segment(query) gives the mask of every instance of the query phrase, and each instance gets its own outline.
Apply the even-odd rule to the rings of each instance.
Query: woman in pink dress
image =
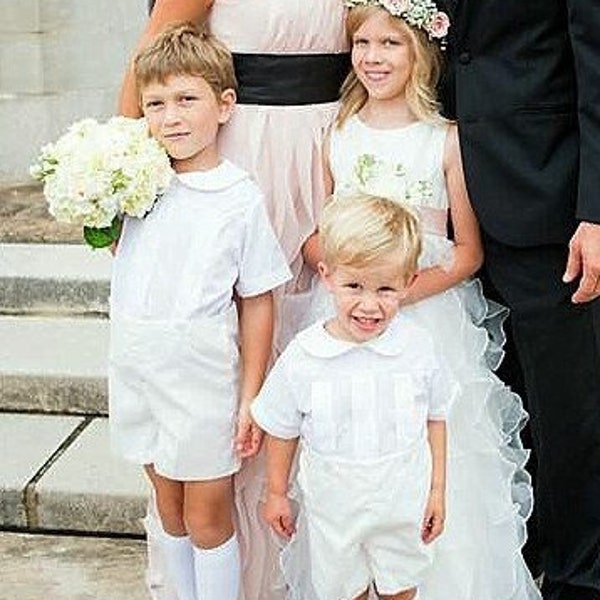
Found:
[[[196,22],[208,19],[209,29],[233,51],[239,87],[238,103],[233,117],[220,134],[221,154],[249,172],[256,180],[264,193],[269,214],[294,275],[277,302],[278,315],[275,340],[276,350],[280,351],[293,331],[300,314],[310,273],[304,273],[300,249],[305,240],[315,228],[317,215],[325,198],[321,150],[323,134],[336,114],[338,91],[349,67],[344,27],[344,4],[337,0],[157,0],[138,46],[143,47],[170,23],[185,20]],[[276,549],[258,518],[261,472],[259,459],[246,465],[236,482],[238,529],[243,542],[245,600],[280,600],[285,595],[276,566]],[[146,524],[149,537],[149,587],[155,600],[174,600],[175,596],[164,583],[159,557],[152,541],[154,528],[159,525],[151,509]],[[120,101],[120,111],[127,116],[140,116],[137,99],[130,73],[126,73]]]

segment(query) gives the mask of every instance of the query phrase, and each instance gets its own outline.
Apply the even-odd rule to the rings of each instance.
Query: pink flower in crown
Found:
[[[380,0],[381,6],[387,10],[391,14],[395,16],[400,16],[405,13],[408,7],[408,0]]]
[[[427,30],[429,34],[432,38],[442,38],[446,36],[448,32],[450,25],[450,20],[447,14],[440,11],[435,14],[428,25]]]

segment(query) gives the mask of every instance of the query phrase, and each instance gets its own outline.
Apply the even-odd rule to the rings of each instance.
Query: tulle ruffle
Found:
[[[433,569],[421,588],[420,600],[458,598],[469,600],[531,600],[541,598],[522,557],[521,550],[526,540],[526,522],[531,514],[533,502],[531,479],[525,468],[530,453],[521,446],[520,433],[527,420],[520,397],[503,384],[493,372],[502,361],[505,338],[502,325],[508,313],[507,309],[484,298],[479,280],[473,280],[404,310],[430,330],[459,387],[459,392],[448,416],[448,509],[446,530],[438,542]]]

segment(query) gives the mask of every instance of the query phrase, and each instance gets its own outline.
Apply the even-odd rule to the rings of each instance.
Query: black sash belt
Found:
[[[249,54],[233,53],[233,57],[238,86],[238,103],[243,104],[274,105],[302,105],[332,102],[339,98],[339,89],[350,69],[350,54]]]

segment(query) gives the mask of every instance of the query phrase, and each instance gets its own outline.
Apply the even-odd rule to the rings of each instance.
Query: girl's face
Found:
[[[397,23],[398,19],[390,16],[385,10],[381,9],[371,15],[356,31],[352,37],[352,66],[359,80],[367,90],[369,100],[384,101],[392,101],[405,98],[406,86],[411,74],[413,62],[412,49],[412,41],[409,34]]]
[[[318,265],[323,282],[332,295],[336,309],[336,317],[329,322],[328,329],[333,336],[349,341],[360,343],[375,338],[384,332],[399,310],[400,303],[406,294],[406,282],[401,269],[398,255],[394,253],[383,257],[365,267],[340,266],[330,267],[322,262]]]
[[[152,82],[142,90],[142,108],[149,125],[151,135],[162,144],[173,161],[173,166],[176,172],[204,170],[216,167],[219,161],[216,142],[219,126],[229,119],[235,100],[234,90],[226,90],[218,99],[211,87],[203,77],[191,75],[172,75],[164,83]]]

